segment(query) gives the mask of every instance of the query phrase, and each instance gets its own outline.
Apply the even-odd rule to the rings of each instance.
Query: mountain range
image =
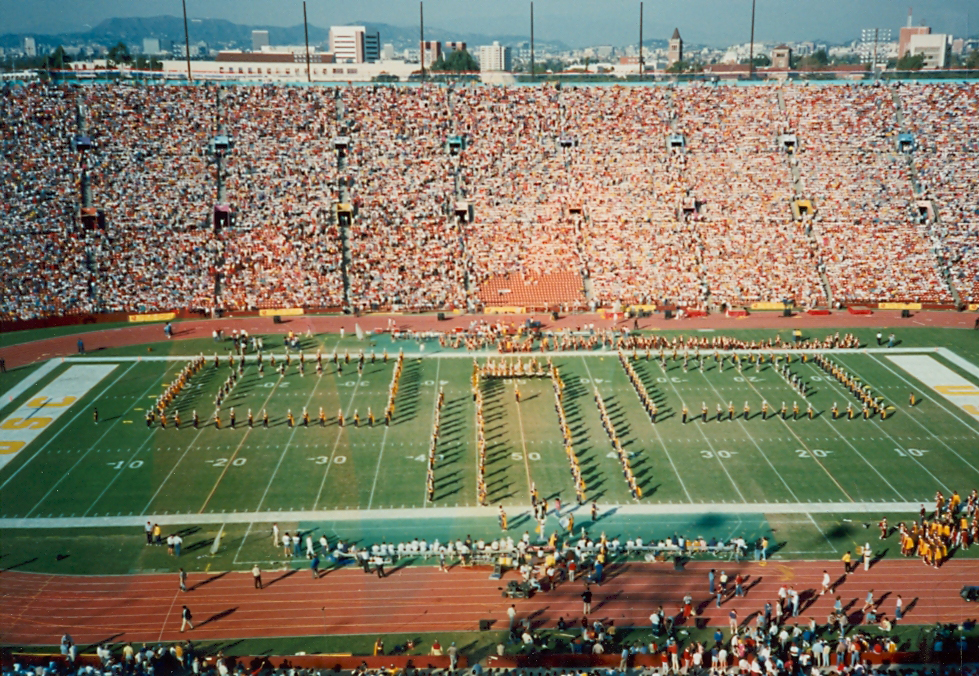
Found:
[[[111,18],[103,21],[88,31],[45,35],[32,34],[38,46],[63,46],[100,44],[108,47],[121,41],[130,46],[141,46],[143,38],[152,37],[171,40],[182,45],[184,41],[183,19],[172,15],[143,18]],[[189,19],[190,43],[206,42],[210,48],[231,49],[237,48],[251,49],[251,30],[268,30],[270,45],[295,45],[304,43],[303,24],[288,27],[244,25],[221,19]],[[454,32],[435,27],[426,27],[425,40],[445,41],[450,40],[464,41],[473,48],[496,41],[504,45],[516,45],[528,41],[529,37],[517,35],[490,35]],[[392,43],[396,49],[417,48],[419,37],[418,27],[405,27],[373,22],[355,22],[351,25],[363,25],[370,31],[380,32],[381,43]],[[309,24],[309,43],[327,49],[329,29]],[[21,48],[26,33],[6,33],[0,35],[0,48]],[[536,41],[540,49],[563,50],[568,48],[559,41]]]

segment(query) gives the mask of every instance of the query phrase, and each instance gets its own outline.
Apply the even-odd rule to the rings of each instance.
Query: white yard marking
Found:
[[[99,382],[115,369],[116,365],[103,364],[99,365],[74,365],[38,392],[0,423],[0,469],[12,461],[22,449],[31,443],[81,399]]]
[[[739,416],[735,417],[743,431],[770,467],[776,474],[780,480],[792,496],[793,500],[798,501],[798,497],[781,474],[776,468],[764,452],[761,447],[747,429],[742,418]],[[701,374],[704,379],[717,395],[719,399],[723,399],[720,393],[707,376],[701,370]]]
[[[260,511],[283,461],[292,443],[301,423],[295,425],[274,469],[267,485],[256,507],[256,511]],[[308,408],[322,379],[319,376],[314,382],[314,386],[311,390],[304,407],[308,412]]]
[[[330,522],[362,522],[365,518],[365,510],[305,510],[254,512],[187,514],[153,514],[132,516],[0,518],[0,528],[21,528],[28,529],[45,528],[60,529],[76,527],[142,527],[148,519],[163,526],[181,525],[265,523],[307,521]],[[699,515],[720,513],[735,515],[789,514],[804,516],[808,514],[865,514],[898,513],[917,514],[922,501],[906,502],[839,502],[792,503],[677,503],[627,504],[615,505],[617,515]],[[372,509],[366,518],[382,520],[409,520],[469,518],[497,519],[495,507],[449,507]],[[528,504],[510,507],[511,513],[532,512]]]
[[[729,479],[736,492],[743,502],[747,502],[730,473],[718,454],[710,440],[701,427],[702,423],[698,423],[695,418],[691,421],[711,449],[712,455],[718,462],[722,469]],[[672,377],[667,379],[682,405],[685,405],[683,399],[675,385],[672,381]]]
[[[85,411],[83,407],[69,420],[67,424],[63,426],[40,448],[26,461],[11,474],[0,486],[0,491],[4,488],[27,466],[70,426]],[[107,391],[129,372],[135,366],[135,362],[127,369],[120,374],[110,383],[93,399],[93,403],[99,401]]]
[[[50,359],[40,366],[36,370],[2,394],[5,401],[0,401],[0,410],[11,404],[16,399],[33,386],[58,366],[59,361],[55,359]]]
[[[319,504],[326,481],[332,467],[335,463],[336,452],[342,437],[343,427],[338,427],[337,435],[331,450],[329,460],[326,466],[316,498],[313,504],[314,509]],[[356,394],[361,382],[361,378],[358,374],[358,377],[344,414],[345,418],[349,416]]]
[[[43,497],[29,510],[25,516],[29,517],[57,488],[94,450],[98,452],[98,448],[102,442],[112,430],[116,423],[123,416],[119,416],[113,424],[108,426],[105,431],[88,450],[84,452],[74,464],[58,478]],[[127,408],[127,412],[131,410],[139,401],[145,397],[147,393],[158,387],[159,381],[163,379],[170,370],[169,366],[140,396],[135,399],[131,405]]]
[[[439,376],[440,372],[441,360],[439,360],[436,367],[435,384],[436,391],[433,403],[432,423],[434,432],[434,422],[438,401],[438,394],[440,386],[440,381]],[[428,497],[427,486],[425,486],[422,504],[424,506],[429,506]],[[377,473],[375,473],[375,485],[377,480]],[[380,459],[378,465],[378,471],[380,466]],[[372,487],[372,497],[374,491]]]

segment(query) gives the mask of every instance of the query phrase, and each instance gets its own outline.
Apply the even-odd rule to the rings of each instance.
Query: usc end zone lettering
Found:
[[[897,355],[886,357],[891,361],[942,396],[961,410],[975,418],[979,418],[979,389],[976,385],[950,369],[930,356],[924,355]]]
[[[113,364],[74,365],[38,392],[0,423],[0,469],[7,464],[25,447],[38,437],[100,381],[117,367]]]

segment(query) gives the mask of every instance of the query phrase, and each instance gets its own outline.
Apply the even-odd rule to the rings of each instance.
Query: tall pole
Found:
[[[189,35],[186,6],[186,0],[182,0],[184,29],[185,35],[185,50],[187,69],[187,74],[188,82],[192,82],[191,66],[190,61]]]
[[[425,78],[425,49],[424,26],[423,3],[424,2],[420,1],[420,51],[421,73],[421,78],[423,82]]]
[[[753,77],[754,66],[753,61],[753,48],[755,24],[755,0],[752,0],[751,28],[751,32],[749,48],[749,80]]]
[[[644,72],[643,53],[643,2],[640,2],[639,32],[639,74],[641,78]]]
[[[535,72],[535,53],[534,30],[534,3],[530,2],[530,36],[531,58],[531,66],[530,70],[531,78],[533,79]]]
[[[303,4],[304,24],[305,47],[306,59],[307,81],[311,83],[310,56],[309,49],[307,16],[306,1],[304,0]]]
[[[874,50],[873,55],[873,66],[872,66],[874,75],[876,78],[877,70],[877,61],[878,37],[879,29],[875,28]]]

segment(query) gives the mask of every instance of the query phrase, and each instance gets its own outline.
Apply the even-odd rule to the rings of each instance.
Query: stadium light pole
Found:
[[[424,81],[425,77],[425,49],[424,26],[423,3],[421,0],[419,4],[420,10],[420,52],[421,74],[421,80]]]
[[[189,34],[187,17],[186,0],[182,0],[183,16],[185,39],[185,51],[187,70],[188,83],[192,82],[189,45]]]
[[[530,35],[531,65],[530,72],[531,78],[533,81],[535,74],[535,53],[534,30],[534,3],[530,2]]]
[[[754,66],[753,61],[754,32],[755,30],[755,10],[756,0],[752,0],[751,26],[749,48],[749,80],[753,77]]]
[[[639,73],[640,79],[643,75],[643,7],[644,3],[640,2],[639,31]]]
[[[305,48],[306,59],[307,81],[311,83],[310,56],[309,50],[308,29],[307,16],[306,1],[304,0],[303,4],[304,26]]]

